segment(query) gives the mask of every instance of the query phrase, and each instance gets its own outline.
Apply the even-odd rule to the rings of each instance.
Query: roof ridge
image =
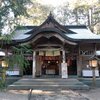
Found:
[[[66,28],[87,28],[87,26],[85,25],[65,25]]]

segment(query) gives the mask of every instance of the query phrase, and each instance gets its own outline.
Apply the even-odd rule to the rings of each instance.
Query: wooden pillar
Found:
[[[66,60],[65,50],[63,48],[62,53],[62,57],[61,70],[61,74],[62,78],[66,78],[64,79],[68,78],[68,72],[67,68],[68,70]]]
[[[62,62],[65,63],[66,61],[66,59],[65,56],[66,58],[65,54],[65,50],[63,48],[62,53]]]
[[[94,55],[95,55],[97,50],[96,43],[94,45]]]
[[[82,56],[78,55],[80,56],[77,56],[77,75],[79,78],[82,74]]]
[[[77,76],[80,77],[82,73],[82,56],[80,54],[80,44],[78,48],[78,49],[77,62]]]
[[[33,62],[32,73],[32,77],[35,78],[36,68],[36,51],[33,51]]]

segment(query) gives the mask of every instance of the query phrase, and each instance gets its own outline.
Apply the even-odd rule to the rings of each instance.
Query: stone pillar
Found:
[[[68,70],[66,61],[65,50],[63,48],[62,53],[62,57],[61,70],[61,74],[62,78],[68,78]]]
[[[32,77],[35,78],[36,68],[36,53],[37,52],[33,51],[33,62],[32,73]]]

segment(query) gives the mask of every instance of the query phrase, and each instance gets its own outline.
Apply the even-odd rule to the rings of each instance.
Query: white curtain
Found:
[[[60,55],[60,51],[56,50],[55,52],[54,50],[54,56],[59,56]]]
[[[46,51],[46,56],[54,56],[53,51]]]
[[[60,55],[60,51],[58,50],[48,50],[46,51],[45,52],[45,56],[59,56]],[[44,56],[44,51],[39,51],[39,55],[42,56]]]
[[[39,56],[44,56],[44,51],[39,51]]]

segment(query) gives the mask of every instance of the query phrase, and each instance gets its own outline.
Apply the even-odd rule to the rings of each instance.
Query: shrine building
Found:
[[[27,60],[29,60],[30,65],[24,69],[26,70],[23,71],[23,75],[32,75],[32,77],[38,77],[47,76],[45,75],[54,76],[52,75],[58,76],[62,78],[67,78],[71,75],[81,77],[79,76],[83,76],[83,70],[87,70],[92,68],[89,68],[89,64],[88,59],[96,53],[96,51],[99,51],[100,49],[100,35],[94,34],[87,26],[83,25],[62,25],[56,21],[52,15],[51,13],[44,22],[39,26],[24,26],[16,30],[16,34],[13,36],[12,41],[13,41],[12,45],[26,44],[30,45],[33,52],[34,53],[28,54],[27,55]],[[96,69],[99,71],[99,68]]]

